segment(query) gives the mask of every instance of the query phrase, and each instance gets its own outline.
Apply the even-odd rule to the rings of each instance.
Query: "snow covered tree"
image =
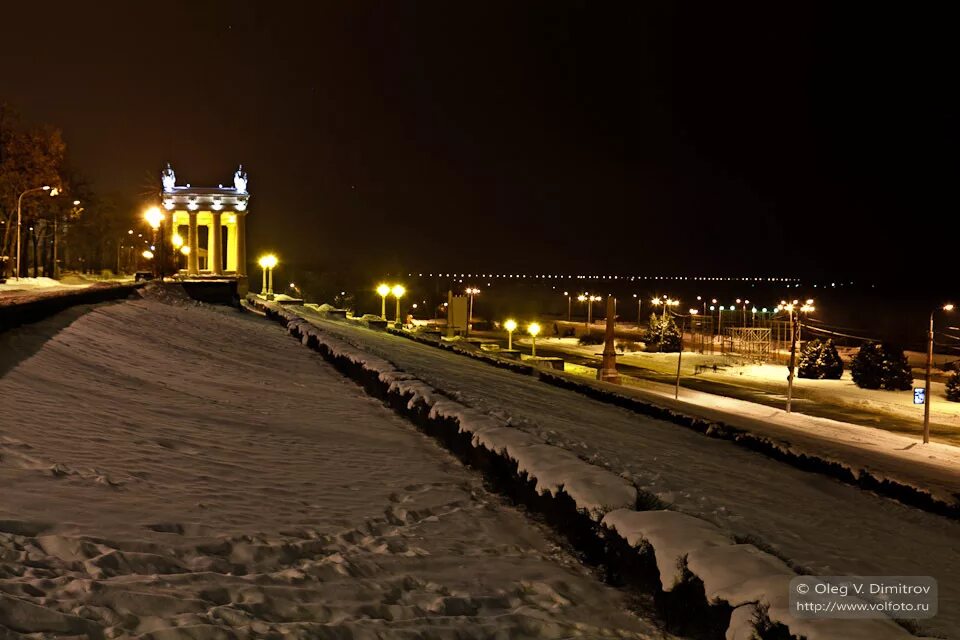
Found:
[[[843,363],[832,340],[821,341],[820,339],[814,339],[804,344],[801,352],[798,369],[799,378],[822,379],[841,379],[843,371]]]
[[[870,389],[909,390],[913,383],[913,376],[905,355],[902,349],[888,343],[869,343],[860,348],[852,363],[851,372],[854,381],[858,387]]]
[[[946,383],[946,396],[949,401],[960,402],[960,370],[955,370]]]
[[[650,322],[644,337],[644,342],[648,351],[669,352],[679,352],[681,349],[681,334],[673,318],[669,316],[660,315],[653,313],[650,317]]]
[[[884,356],[883,381],[883,388],[889,390],[910,390],[913,385],[913,374],[903,349],[889,344],[883,344]]]

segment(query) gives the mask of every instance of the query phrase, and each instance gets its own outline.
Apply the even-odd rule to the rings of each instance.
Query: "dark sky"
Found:
[[[183,183],[226,184],[241,161],[251,179],[250,251],[273,248],[287,260],[440,270],[629,273],[857,275],[921,270],[931,219],[934,269],[956,264],[956,233],[945,234],[956,214],[956,102],[953,96],[957,51],[947,17],[842,2],[792,3],[406,2],[163,1],[159,2],[20,2],[4,5],[0,95],[30,119],[63,127],[73,164],[101,189],[135,197],[169,160]]]

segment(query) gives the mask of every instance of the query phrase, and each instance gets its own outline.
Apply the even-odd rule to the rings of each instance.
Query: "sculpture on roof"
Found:
[[[248,174],[243,170],[242,163],[234,175],[234,182],[235,190],[239,193],[247,193]]]
[[[162,170],[161,175],[162,183],[164,191],[172,191],[174,188],[176,183],[176,179],[174,171],[168,162],[166,169]]]

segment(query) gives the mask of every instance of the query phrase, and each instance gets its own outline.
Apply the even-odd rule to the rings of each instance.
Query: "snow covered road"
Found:
[[[480,478],[273,325],[229,310],[139,300],[70,310],[40,323],[0,335],[0,637],[11,631],[161,638],[279,637],[430,638],[546,637],[663,637],[652,626],[628,612],[625,595],[602,584],[542,528],[483,488]]]
[[[712,439],[673,424],[651,419],[547,385],[532,377],[519,375],[455,354],[384,333],[327,321],[307,312],[303,315],[326,331],[389,361],[465,404],[507,420],[550,443],[562,446],[591,461],[628,476],[640,487],[672,505],[677,510],[704,518],[741,537],[773,550],[800,569],[823,575],[933,575],[940,583],[940,612],[936,619],[921,622],[921,629],[948,637],[960,637],[960,550],[955,543],[960,533],[960,523],[907,507],[816,474],[804,472],[723,441]]]

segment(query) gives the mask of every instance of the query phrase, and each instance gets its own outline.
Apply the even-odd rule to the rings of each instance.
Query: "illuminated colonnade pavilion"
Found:
[[[245,221],[250,195],[247,189],[247,175],[240,166],[235,174],[233,186],[204,187],[178,186],[172,167],[168,164],[162,175],[163,188],[160,195],[163,207],[171,214],[171,241],[175,248],[182,244],[183,249],[175,258],[186,263],[179,271],[180,275],[188,277],[212,276],[217,277],[235,277],[239,280],[246,280],[246,225]]]

